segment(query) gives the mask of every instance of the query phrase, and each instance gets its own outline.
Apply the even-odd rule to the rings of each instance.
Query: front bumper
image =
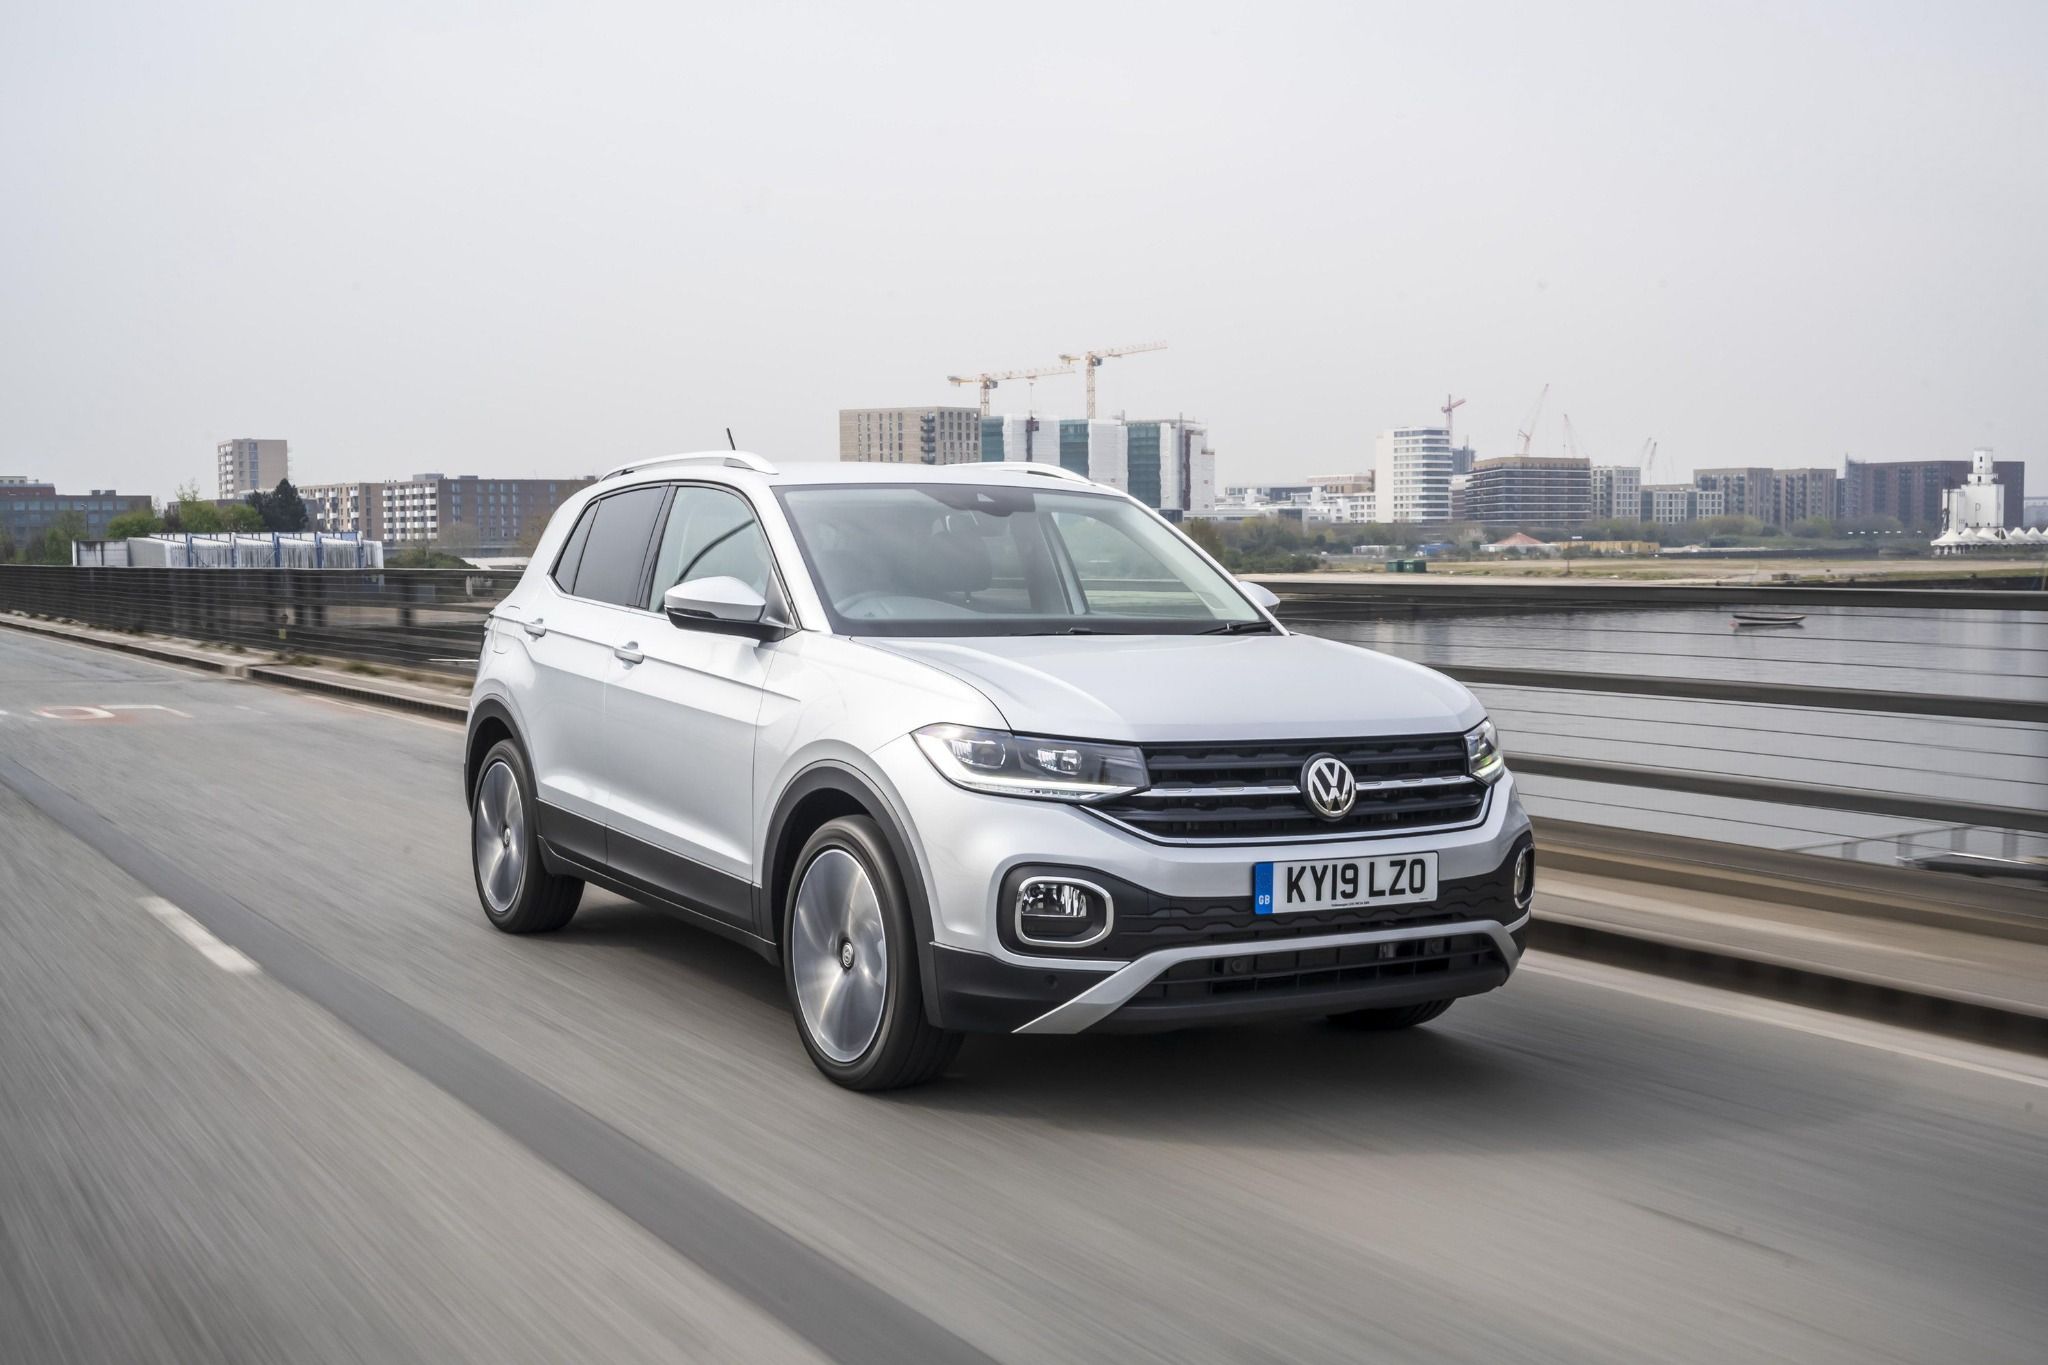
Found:
[[[1069,955],[1008,958],[936,945],[932,957],[932,1001],[939,1026],[964,1030],[1033,1033],[1149,1030],[1317,1016],[1369,1008],[1386,1008],[1478,994],[1502,986],[1517,967],[1526,941],[1530,912],[1514,896],[1514,867],[1530,841],[1525,833],[1508,846],[1500,866],[1483,876],[1439,884],[1438,899],[1428,903],[1293,915],[1257,915],[1248,895],[1185,903],[1096,872],[1097,880],[1112,883],[1119,908],[1118,927],[1105,942],[1129,960],[1113,964]],[[1078,873],[1079,869],[1025,865],[1015,873]]]
[[[1503,985],[1519,962],[1528,916],[1511,891],[1513,860],[1531,837],[1511,774],[1493,786],[1483,819],[1467,827],[1303,844],[1184,845],[1148,840],[1072,806],[969,793],[949,785],[906,739],[876,753],[906,814],[914,855],[930,895],[932,943],[927,1002],[939,1027],[977,1031],[1052,1033],[1180,1027],[1326,1014],[1476,994]],[[1439,895],[1434,902],[1375,909],[1259,917],[1252,907],[1251,868],[1256,862],[1423,853],[1437,855]],[[1117,923],[1101,943],[1066,951],[1033,948],[1000,927],[1004,886],[1015,878],[1040,872],[1069,874],[1109,887],[1117,902]]]

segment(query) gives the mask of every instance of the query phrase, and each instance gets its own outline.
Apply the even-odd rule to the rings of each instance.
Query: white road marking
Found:
[[[244,953],[220,940],[196,920],[169,901],[156,897],[145,897],[140,899],[143,907],[217,967],[234,974],[253,974],[260,970],[257,964]]]
[[[90,706],[58,705],[38,708],[35,714],[45,719],[58,720],[109,720],[114,718],[114,712],[100,707]]]
[[[1519,969],[1654,1001],[1757,1022],[2048,1090],[2048,1059],[1966,1041],[1941,1038],[1900,1026],[1850,1017],[1607,965],[1531,951],[1524,956]]]
[[[157,704],[108,704],[104,709],[112,712],[129,711],[156,711],[163,712],[183,718],[191,718],[190,714],[177,709]]]

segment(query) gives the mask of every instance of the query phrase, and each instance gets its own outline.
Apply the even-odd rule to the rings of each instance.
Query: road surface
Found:
[[[457,728],[0,630],[0,1338],[8,1361],[1159,1361],[2040,1361],[2048,1328],[2048,1062],[1537,954],[1506,990],[1404,1037],[1351,1036],[1316,1024],[1141,1037],[975,1039],[942,1084],[881,1099],[843,1093],[816,1077],[794,1034],[776,970],[735,946],[615,899],[592,895],[569,931],[543,939],[497,935],[477,910],[466,861]]]

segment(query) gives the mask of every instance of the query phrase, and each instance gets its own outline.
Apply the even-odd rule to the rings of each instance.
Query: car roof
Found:
[[[774,464],[749,451],[712,451],[649,458],[601,476],[598,485],[607,488],[682,477],[757,487],[783,487],[853,483],[887,485],[946,483],[1043,487],[1063,485],[1077,491],[1112,491],[1060,466],[1040,463],[997,461],[933,465],[863,461],[814,461]]]

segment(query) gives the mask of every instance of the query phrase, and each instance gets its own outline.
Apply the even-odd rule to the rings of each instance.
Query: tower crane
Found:
[[[1034,381],[1038,378],[1073,373],[1072,363],[1066,363],[1059,366],[1022,369],[993,372],[976,372],[963,375],[947,375],[948,381],[955,385],[973,385],[979,388],[980,415],[989,416],[991,402],[990,393],[1001,381],[1018,380]],[[1092,374],[1091,370],[1090,386],[1092,395]]]
[[[1104,359],[1166,349],[1167,342],[1157,341],[1119,347],[1093,349],[1071,354],[1062,354],[1059,359],[1069,364],[1082,364],[1085,368],[1086,400],[1086,416],[1091,419],[1096,415],[1096,372]]]
[[[1447,443],[1455,449],[1456,444],[1453,436],[1452,415],[1456,409],[1464,405],[1467,400],[1460,398],[1455,398],[1447,394],[1445,405],[1439,410],[1446,419],[1446,429]]]
[[[1641,475],[1641,482],[1646,485],[1652,482],[1652,472],[1657,451],[1657,440],[1647,437],[1640,455]]]
[[[1519,453],[1523,458],[1531,455],[1531,445],[1539,418],[1548,394],[1549,384],[1545,383],[1524,427],[1517,432],[1521,443]]]

